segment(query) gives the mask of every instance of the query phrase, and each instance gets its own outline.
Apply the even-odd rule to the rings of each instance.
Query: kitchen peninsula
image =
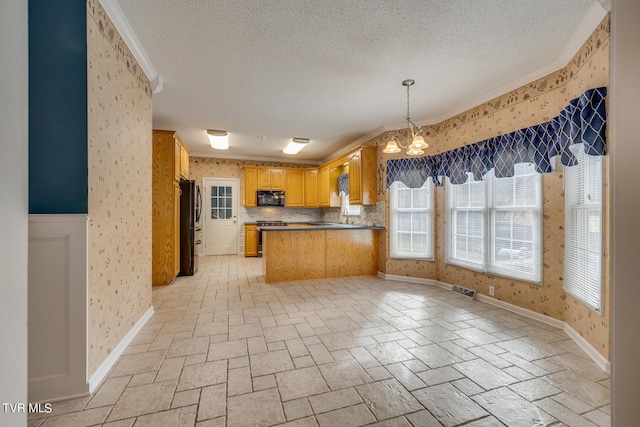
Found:
[[[263,273],[266,283],[301,280],[368,275],[376,275],[378,267],[378,232],[385,229],[379,226],[368,226],[349,224],[321,223],[307,226],[270,226],[258,227],[258,232],[262,232],[263,250]]]

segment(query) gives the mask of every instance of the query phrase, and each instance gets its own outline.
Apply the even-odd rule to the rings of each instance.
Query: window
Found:
[[[496,178],[492,172],[486,175],[483,181],[474,181],[470,173],[466,184],[456,185],[447,182],[446,193],[446,223],[447,229],[446,262],[488,273],[535,282],[541,282],[541,175],[536,173],[533,164],[515,164],[513,177],[503,178]]]
[[[602,255],[601,248],[602,234],[602,157],[586,155],[581,148],[577,154],[578,162],[577,166],[565,167],[565,242],[564,281],[563,286],[566,291],[596,311],[601,311],[601,275]]]
[[[341,201],[341,211],[342,215],[347,216],[361,216],[361,205],[351,205],[349,201],[349,194],[344,195],[342,192]]]
[[[392,258],[433,259],[433,248],[434,244],[433,233],[433,210],[434,186],[432,180],[428,179],[422,188],[409,188],[401,182],[395,182],[390,188],[390,252]]]

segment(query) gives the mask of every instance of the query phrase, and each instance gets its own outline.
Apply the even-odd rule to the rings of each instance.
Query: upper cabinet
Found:
[[[304,207],[304,169],[286,169],[285,174],[285,207]]]
[[[257,190],[284,190],[284,170],[276,168],[263,168],[257,167]]]
[[[318,197],[318,203],[319,207],[330,207],[330,188],[329,165],[322,165],[318,170],[318,179],[317,183]]]
[[[319,207],[318,198],[318,169],[308,169],[304,171],[304,207]]]
[[[173,132],[174,144],[174,179],[178,181],[181,179],[188,179],[189,175],[189,151],[184,143],[177,133]]]
[[[377,201],[377,184],[376,180],[377,146],[366,146],[360,148],[349,155],[349,200],[350,204],[374,205]]]
[[[245,167],[244,194],[244,198],[243,207],[257,207],[257,167]]]
[[[259,166],[245,166],[243,207],[257,207],[257,190],[285,191],[285,207],[304,207],[308,208],[327,207],[340,207],[342,202],[338,187],[338,176],[349,173],[349,200],[351,204],[374,205],[377,200],[377,146],[364,146],[332,160],[316,168],[283,168]]]

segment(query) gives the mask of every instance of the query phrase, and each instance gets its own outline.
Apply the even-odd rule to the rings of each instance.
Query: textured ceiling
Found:
[[[153,96],[153,128],[178,130],[193,154],[257,159],[324,160],[343,147],[368,134],[403,126],[406,109],[406,91],[401,82],[409,77],[417,82],[411,89],[411,115],[414,122],[424,124],[438,121],[471,107],[491,94],[541,70],[565,65],[560,62],[570,41],[580,37],[580,29],[597,11],[605,13],[596,0],[394,0],[353,0],[333,1],[295,0],[117,0],[163,83],[161,91]],[[228,130],[231,148],[225,152],[211,149],[204,129]],[[280,152],[291,137],[309,138],[312,142],[297,156],[288,156]],[[585,35],[570,53],[576,52]]]

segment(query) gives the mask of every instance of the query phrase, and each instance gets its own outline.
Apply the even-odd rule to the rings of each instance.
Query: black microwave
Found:
[[[285,200],[284,191],[257,191],[257,206],[284,206]]]

